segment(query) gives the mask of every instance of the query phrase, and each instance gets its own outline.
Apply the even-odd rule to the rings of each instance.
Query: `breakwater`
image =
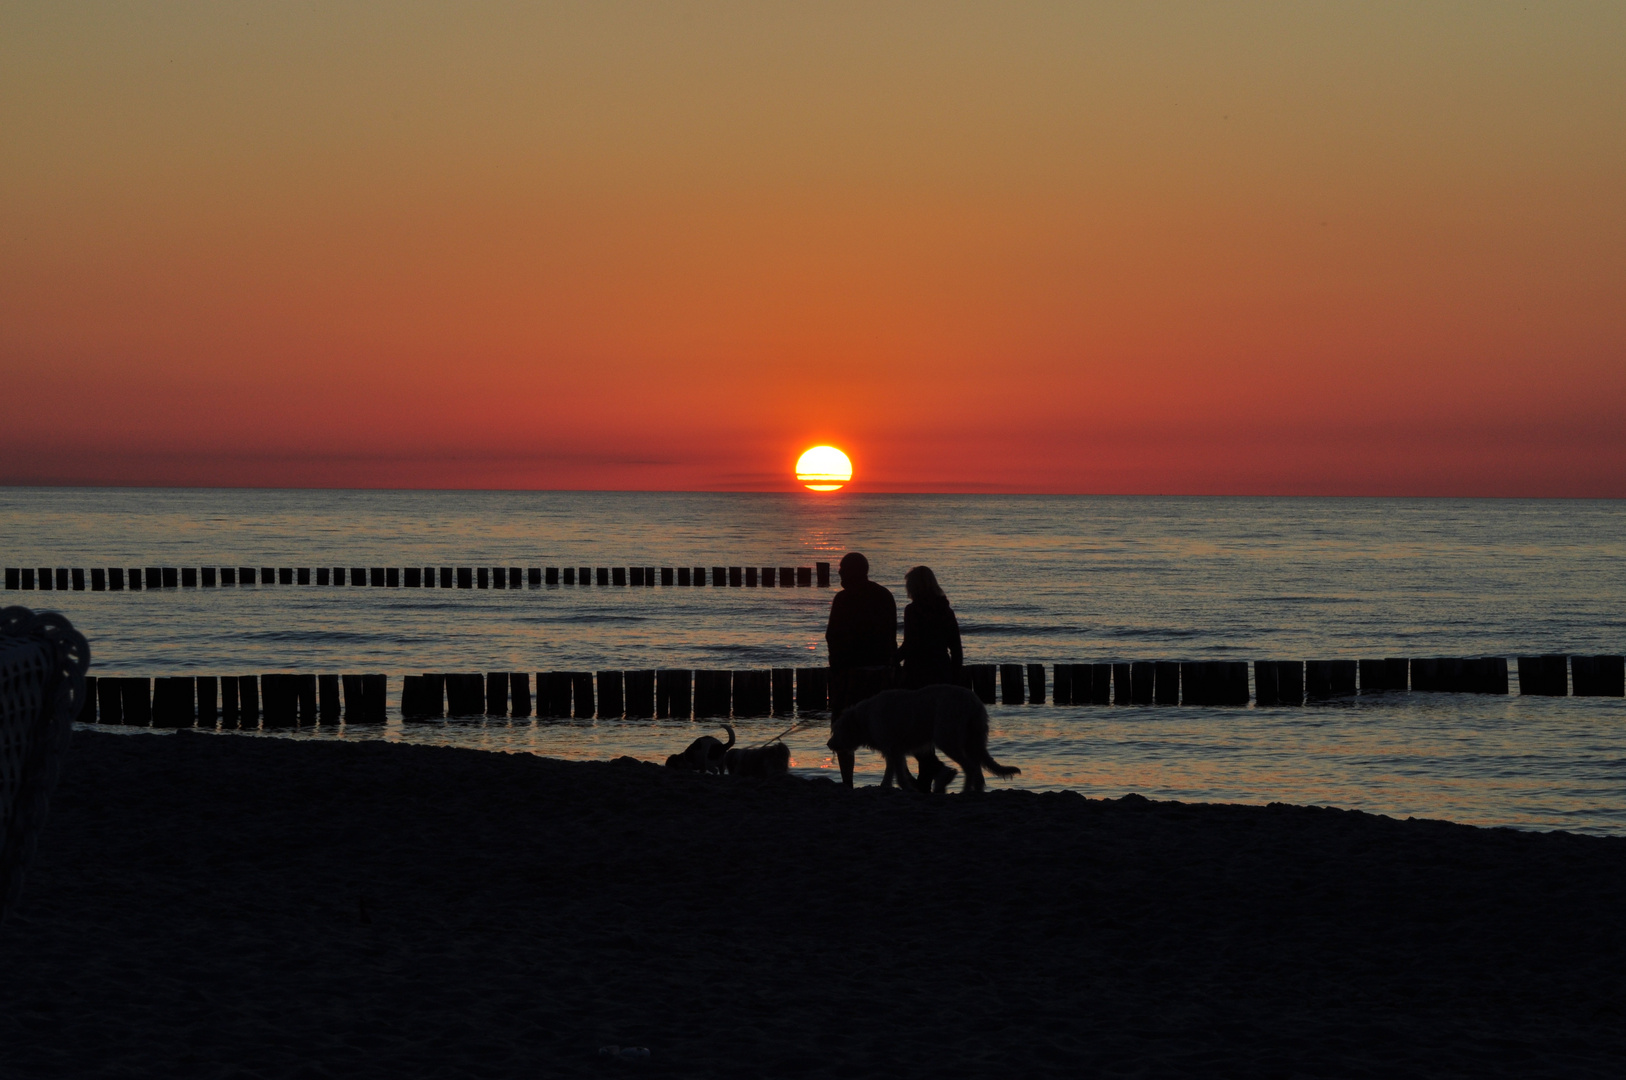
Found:
[[[75,568],[54,567],[6,567],[3,584],[6,590],[141,592],[159,590],[281,586],[474,589],[511,589],[559,587],[661,587],[828,588],[832,580],[829,562],[819,562],[812,566],[555,566],[267,567],[237,566]]]
[[[1147,661],[1092,663],[966,664],[964,681],[984,703],[1071,706],[1213,706],[1306,707],[1362,695],[1404,693],[1518,694],[1554,697],[1626,696],[1626,656],[1551,655],[1517,657],[1513,668],[1505,657],[1252,662],[1240,661]],[[743,670],[644,669],[536,672],[430,673],[402,677],[394,712],[407,721],[462,717],[618,719],[766,717],[821,713],[829,709],[829,669],[814,667]],[[249,729],[344,723],[385,723],[391,713],[388,675],[268,673],[224,676],[93,677],[80,722],[138,726]]]

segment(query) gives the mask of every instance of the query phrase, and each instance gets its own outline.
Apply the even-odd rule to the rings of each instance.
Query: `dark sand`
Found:
[[[1626,840],[1479,829],[1303,807],[1200,806],[1009,791],[935,798],[798,780],[748,781],[674,774],[652,765],[566,762],[454,749],[205,736],[131,737],[79,732],[20,914],[0,930],[0,1075],[11,1077],[383,1077],[1053,1075],[1065,1076],[1626,1076]],[[647,1065],[612,1064],[595,1053],[607,1042],[651,1047]]]

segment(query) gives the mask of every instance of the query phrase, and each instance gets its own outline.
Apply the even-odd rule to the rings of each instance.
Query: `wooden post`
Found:
[[[487,672],[484,687],[485,704],[484,713],[490,717],[506,717],[508,713],[508,691],[509,681],[507,672]]]
[[[1568,696],[1567,657],[1563,655],[1550,655],[1518,657],[1518,670],[1521,695],[1548,696]],[[1415,668],[1414,664],[1414,686],[1415,682]]]
[[[1356,695],[1357,685],[1357,662],[1353,660],[1330,660],[1329,679],[1332,697],[1347,697]]]
[[[21,579],[21,568],[13,567],[5,568],[5,588],[8,590],[19,590],[22,588]]]
[[[297,723],[297,711],[296,696],[291,676],[285,673],[266,673],[259,676],[263,702],[263,721],[266,728],[294,727]]]
[[[201,583],[202,587],[209,588],[217,587],[217,572],[216,567],[201,567]],[[93,571],[93,588],[96,588],[95,582],[102,571]]]
[[[387,722],[388,679],[386,674],[362,674],[362,705],[364,722],[382,724]]]
[[[1130,669],[1131,701],[1137,705],[1152,705],[1155,699],[1155,665],[1152,661],[1131,662]]]
[[[509,577],[507,569],[502,567],[495,567],[491,569],[493,587],[499,589],[506,589],[509,585]]]
[[[151,680],[145,677],[126,677],[120,680],[122,711],[125,725],[148,727],[152,721]]]
[[[484,714],[484,680],[479,673],[445,673],[444,678],[446,693],[447,713],[448,717],[463,717],[478,716]]]
[[[691,569],[687,567],[679,567],[676,571],[677,586],[687,587],[691,585]]]
[[[825,711],[828,707],[828,669],[821,667],[810,668],[806,667],[796,669],[796,706],[798,713]]]
[[[344,673],[341,677],[344,711],[343,719],[347,725],[361,723],[363,714],[362,705],[362,679],[360,675]]]
[[[1109,663],[1096,663],[1091,665],[1091,703],[1098,705],[1111,705],[1112,697],[1114,666]]]
[[[254,730],[260,727],[260,696],[257,675],[241,675],[237,679],[239,714],[239,726],[245,730]]]
[[[564,584],[568,585],[572,585],[576,584],[576,568],[567,566],[564,570]],[[587,584],[587,580],[583,579],[582,584]]]
[[[778,571],[779,587],[795,587],[795,567],[779,567]]]
[[[1026,675],[1027,703],[1035,705],[1044,704],[1046,700],[1046,681],[1045,668],[1043,664],[1026,664]]]
[[[1617,697],[1626,696],[1626,659],[1621,656],[1607,655],[1579,656],[1570,657],[1570,662],[1574,696],[1594,696]]]
[[[205,730],[215,730],[218,712],[217,703],[218,679],[212,676],[200,676],[195,678],[196,694],[196,714],[198,726]]]
[[[220,715],[222,728],[228,730],[235,729],[239,725],[238,678],[234,676],[220,677],[221,705]]]
[[[692,567],[691,584],[694,586],[704,586],[706,582],[705,574],[706,572],[704,567]]]
[[[476,576],[476,584],[478,589],[486,589],[490,588],[489,571],[487,567],[480,567],[475,570]]]
[[[1113,703],[1122,706],[1131,704],[1131,665],[1127,663],[1113,663],[1112,667],[1113,683]]]
[[[1022,664],[999,664],[1000,698],[1002,704],[1020,704],[1024,702],[1023,671]]]
[[[389,567],[384,569],[384,578],[383,583],[385,587],[393,588],[397,588],[401,587],[401,568],[395,567]]]
[[[1089,691],[1091,691],[1091,674],[1095,669],[1088,664],[1056,664],[1055,668],[1058,680],[1063,667],[1067,668],[1067,704],[1089,704]],[[1059,689],[1056,697],[1055,704],[1062,704]]]
[[[108,581],[109,591],[120,591],[124,590],[126,581],[124,568],[108,568]]]
[[[1387,690],[1387,677],[1385,661],[1381,659],[1360,659],[1358,663],[1359,691],[1362,696]]]
[[[293,585],[293,573],[292,568],[280,568],[277,573],[277,579],[279,584],[284,585]]]
[[[1055,705],[1072,704],[1072,665],[1057,662],[1053,667],[1052,684],[1052,699]]]
[[[423,719],[425,711],[423,701],[426,679],[421,675],[408,674],[403,676],[400,709],[402,720],[412,720]]]
[[[571,716],[571,681],[570,674],[566,672],[551,672],[546,674],[546,716],[563,718]],[[543,675],[538,674],[539,690],[539,715],[542,715],[541,707],[543,703],[541,691],[543,687]]]
[[[761,582],[763,587],[776,587],[776,568],[772,567],[763,567],[761,570]]]
[[[626,715],[623,672],[619,670],[601,670],[596,673],[598,706],[598,714],[600,719],[620,719]]]
[[[1208,706],[1214,703],[1208,668],[1204,662],[1196,661],[1180,661],[1179,665],[1183,704],[1187,706]]]
[[[660,716],[665,717],[688,718],[686,681],[682,713],[676,711],[676,692],[669,687],[673,673],[641,669],[623,672],[625,692],[625,714],[630,719],[647,719],[657,716],[657,689],[659,693]]]
[[[85,570],[76,568],[70,570],[71,580],[71,586],[74,591],[84,591],[86,587],[86,583]],[[195,586],[195,579],[193,583]]]
[[[530,683],[530,676],[528,672],[512,672],[508,674],[510,705],[510,715],[515,718],[530,718],[533,710]]]
[[[644,568],[641,566],[634,566],[629,568],[630,580],[630,585],[642,587],[644,583]]]
[[[784,716],[790,715],[794,711],[795,703],[794,680],[794,668],[775,668],[771,670],[772,698],[772,710],[775,715]]]
[[[1276,661],[1254,661],[1255,702],[1260,707],[1272,707],[1282,704],[1279,687]]]
[[[122,679],[115,677],[103,677],[98,679],[96,691],[98,700],[98,710],[99,722],[106,725],[120,725],[124,724],[122,705]]]
[[[817,562],[815,565],[818,586],[822,588],[828,588],[831,582],[830,571],[830,563],[826,562]]]
[[[592,584],[592,575],[591,568],[587,567],[579,567],[577,575],[578,585],[585,586]]]
[[[741,587],[743,584],[743,568],[736,566],[728,568],[728,582],[731,587]]]
[[[297,584],[308,587],[311,583],[311,569],[307,567],[296,568],[296,578]]]
[[[405,586],[411,588],[417,588],[422,587],[422,568],[416,567],[407,567],[405,570]]]
[[[536,588],[542,586],[542,569],[539,567],[532,567],[527,569],[527,583],[529,587]]]
[[[1311,701],[1328,700],[1333,696],[1331,662],[1312,660],[1305,663],[1305,680],[1306,700]]]
[[[726,575],[726,567],[711,567],[711,584],[715,587],[725,587],[727,582]]]
[[[569,672],[572,692],[573,712],[574,717],[582,719],[594,718],[595,712],[595,704],[593,678],[591,672]]]
[[[1410,662],[1411,690],[1422,692],[1437,692],[1438,670],[1438,660],[1431,658],[1413,658]]]
[[[456,583],[458,588],[463,589],[472,589],[474,585],[473,569],[468,567],[458,567],[456,570]]]
[[[98,677],[86,675],[85,680],[85,690],[79,713],[76,718],[77,722],[84,724],[96,724],[97,694]]]
[[[163,584],[164,588],[179,588],[179,568],[167,567],[161,570]],[[64,589],[68,587],[66,570],[58,570],[58,589]]]
[[[768,670],[746,670],[733,673],[733,716],[738,717],[755,717],[772,715],[772,673]]]
[[[191,727],[194,721],[194,684],[192,678],[180,677],[159,677],[154,680],[152,703],[153,723],[155,727],[172,728]]]
[[[560,572],[558,567],[547,567],[545,573],[545,583],[550,586],[558,585],[560,581]],[[573,572],[566,570],[572,580],[566,583],[573,583]]]
[[[759,582],[759,568],[753,566],[744,568],[744,586],[753,588],[757,587]]]
[[[598,587],[607,587],[610,583],[609,572],[608,568],[602,567],[595,568],[594,581]]]
[[[424,673],[423,678],[423,689],[419,698],[419,703],[425,718],[438,719],[446,715],[446,676],[442,673]]]
[[[337,674],[318,674],[317,679],[318,703],[318,718],[321,723],[338,725],[342,717],[342,705],[340,693],[340,680]]]
[[[1159,661],[1154,663],[1153,680],[1153,703],[1160,705],[1178,705],[1180,701],[1180,664],[1174,661]]]
[[[627,586],[627,571],[625,567],[616,567],[611,569],[612,575],[611,582],[614,586],[623,587]]]
[[[317,705],[317,677],[313,674],[300,674],[290,676],[298,706],[298,722],[303,725],[316,726],[319,717]]]
[[[90,572],[91,585],[90,586],[92,591],[106,591],[106,570],[103,568],[92,568]],[[213,584],[211,579],[208,584]]]
[[[796,583],[798,587],[812,587],[813,583],[813,567],[798,567],[796,570]]]
[[[991,664],[967,664],[962,668],[970,679],[972,691],[984,705],[993,704],[997,702],[997,680],[998,672],[996,666]]]
[[[675,578],[675,572],[673,567],[663,567],[661,570],[661,585],[664,587],[670,587],[674,586]]]
[[[1246,661],[1216,661],[1219,703],[1223,706],[1246,706],[1250,700],[1248,680],[1248,666]]]
[[[693,705],[695,718],[718,717],[726,718],[730,715],[732,674],[728,671],[710,670],[697,670],[694,674],[694,686]]]

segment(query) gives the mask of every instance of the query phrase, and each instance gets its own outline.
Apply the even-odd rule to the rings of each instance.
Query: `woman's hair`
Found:
[[[916,600],[932,597],[947,599],[934,573],[929,567],[922,565],[909,570],[905,577],[906,590],[909,597]]]

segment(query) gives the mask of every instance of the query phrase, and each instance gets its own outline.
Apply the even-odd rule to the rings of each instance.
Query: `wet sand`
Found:
[[[1619,1076],[1626,1046],[1626,840],[1494,830],[1304,807],[1201,806],[996,790],[981,798],[908,796],[805,780],[749,781],[675,774],[650,764],[569,762],[430,747],[204,736],[120,736],[80,731],[19,913],[0,930],[0,1073],[8,1077],[202,1077],[901,1076]],[[648,1062],[624,1065],[598,1056],[601,1044],[649,1046]]]

